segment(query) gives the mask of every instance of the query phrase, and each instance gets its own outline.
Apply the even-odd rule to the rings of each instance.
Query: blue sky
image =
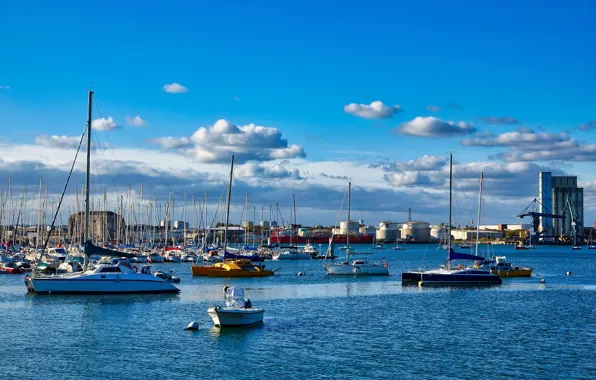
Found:
[[[2,4],[0,86],[9,86],[0,90],[0,134],[6,143],[31,145],[39,135],[77,136],[85,125],[85,90],[92,81],[102,118],[111,116],[121,128],[108,132],[115,150],[135,148],[163,152],[152,140],[167,137],[190,137],[199,127],[212,125],[221,118],[240,126],[252,123],[278,129],[289,144],[302,147],[305,154],[277,164],[300,171],[302,180],[281,184],[247,174],[246,183],[254,189],[278,188],[277,196],[289,198],[296,187],[341,185],[313,179],[312,166],[322,167],[329,162],[345,163],[348,173],[329,172],[325,174],[348,177],[350,170],[368,170],[366,165],[413,160],[425,155],[440,156],[452,150],[460,163],[504,163],[494,155],[516,148],[509,143],[499,146],[460,145],[465,136],[423,136],[400,133],[395,128],[416,118],[433,116],[443,121],[474,123],[475,133],[488,132],[497,135],[524,127],[535,134],[570,132],[570,138],[585,145],[595,144],[594,129],[575,130],[595,119],[596,47],[595,5],[588,1],[515,1],[321,2],[244,1],[143,3],[106,1],[99,4],[80,2],[38,2]],[[580,160],[561,157],[523,160],[550,169],[559,169],[579,176],[588,189],[596,185],[591,169],[594,154]],[[367,104],[377,100],[388,106],[399,105],[403,111],[386,118],[360,118],[343,110],[348,103]],[[382,191],[415,192],[415,186],[432,187],[417,173],[387,184]],[[203,172],[221,170],[186,156],[181,161]],[[189,90],[175,95],[162,90],[163,85],[176,82]],[[138,115],[148,124],[142,128],[126,127],[126,118]],[[517,147],[518,151],[548,150],[531,136],[529,146]],[[404,204],[387,205],[398,212],[381,217],[403,218]],[[486,123],[488,117],[516,119],[517,123]],[[520,180],[536,181],[534,169],[520,173]],[[378,190],[393,171],[386,169],[373,189]],[[255,160],[257,165],[275,165],[275,159]],[[375,219],[375,207],[362,205]],[[529,193],[524,193],[520,205],[532,199]],[[437,218],[429,210],[420,216]],[[512,211],[495,217],[511,218]],[[441,108],[435,112],[426,109],[429,105]],[[312,221],[324,218],[313,212]],[[4,155],[3,161],[18,160]]]

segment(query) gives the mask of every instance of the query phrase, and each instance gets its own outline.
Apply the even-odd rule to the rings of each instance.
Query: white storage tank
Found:
[[[438,225],[433,225],[430,231],[430,237],[431,239],[440,240],[445,240],[447,237],[448,231],[446,227]]]
[[[419,241],[426,241],[430,240],[430,233],[431,229],[429,223],[425,222],[407,222],[402,225],[401,232],[401,238],[403,239]]]
[[[357,221],[350,221],[350,223],[349,230],[350,234],[358,234],[359,230],[359,222]],[[341,221],[340,224],[340,228],[339,233],[342,234],[346,234],[348,230],[348,222],[346,221]]]
[[[385,221],[379,223],[379,227],[376,232],[376,239],[380,241],[393,241],[398,240],[399,236],[399,227],[398,223]]]

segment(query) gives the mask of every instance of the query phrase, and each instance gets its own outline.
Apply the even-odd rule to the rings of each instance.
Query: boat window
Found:
[[[110,267],[104,267],[99,271],[102,273],[106,273],[121,272],[120,268],[118,267],[108,266]]]

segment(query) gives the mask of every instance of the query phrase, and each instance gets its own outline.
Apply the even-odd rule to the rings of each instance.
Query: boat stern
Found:
[[[31,293],[35,293],[35,290],[33,282],[31,276],[25,276],[24,278],[24,282],[28,292]]]

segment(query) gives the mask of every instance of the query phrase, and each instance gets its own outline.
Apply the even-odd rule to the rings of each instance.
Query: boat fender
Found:
[[[386,268],[388,268],[388,262],[384,262],[383,266]]]
[[[358,273],[359,269],[360,268],[356,267],[353,269],[353,273]]]
[[[305,273],[301,272],[299,272],[298,271],[297,276],[303,276],[307,273],[303,272]]]
[[[567,271],[566,274],[567,276],[571,276],[572,274],[572,272],[571,271]]]
[[[137,266],[133,266],[135,273],[138,273],[138,267]]]
[[[541,284],[544,284],[546,282],[544,278],[541,278],[540,281]]]

